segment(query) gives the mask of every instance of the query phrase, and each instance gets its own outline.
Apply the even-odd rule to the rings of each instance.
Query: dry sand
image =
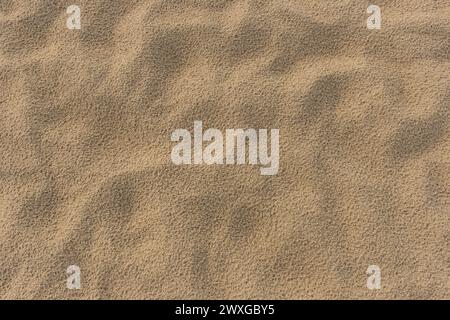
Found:
[[[27,1],[0,0],[0,298],[67,299],[127,298],[149,299],[238,298],[298,299],[325,298],[401,298],[450,299],[450,2],[446,0],[372,1],[382,8],[382,30],[367,30],[367,1],[265,0],[231,1],[221,0]],[[247,166],[174,166],[170,159],[172,130],[191,127],[196,119],[213,128],[280,128],[280,172],[274,176],[260,176],[258,168]],[[81,7],[82,30],[66,29],[66,8],[73,3]],[[382,290],[367,290],[366,269],[373,263],[382,269]],[[66,268],[73,264],[81,267],[82,290],[66,289]]]

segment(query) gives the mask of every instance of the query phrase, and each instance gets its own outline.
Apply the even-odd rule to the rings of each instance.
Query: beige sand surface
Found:
[[[0,0],[0,298],[113,299],[184,299],[259,298],[274,299],[399,298],[450,299],[450,0],[339,0],[120,0],[32,0]],[[280,172],[274,176],[263,176],[253,166],[175,166],[170,160],[172,130],[191,127],[196,119],[213,128],[280,128]],[[372,2],[382,8],[382,30],[368,30],[366,8]],[[81,7],[82,30],[66,29],[66,8],[73,3]],[[382,290],[367,290],[366,269],[373,263],[382,269]],[[66,289],[66,269],[70,264],[81,267],[82,290]]]

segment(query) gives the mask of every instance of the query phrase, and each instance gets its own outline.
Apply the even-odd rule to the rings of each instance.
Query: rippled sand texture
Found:
[[[273,299],[328,298],[411,298],[450,299],[450,4],[448,0],[398,1],[373,0],[383,11],[382,31],[366,29],[368,1],[216,0],[32,1],[0,0],[0,298],[67,299],[128,298],[264,298]],[[280,173],[275,176],[260,176],[258,166],[175,166],[170,162],[171,132],[178,128],[192,129],[194,120],[201,120],[207,128],[280,128]],[[74,263],[82,268],[82,290],[66,290],[66,268]],[[66,29],[66,8],[73,3],[81,7],[82,30],[76,31]],[[382,269],[382,290],[366,289],[366,268],[373,263]]]

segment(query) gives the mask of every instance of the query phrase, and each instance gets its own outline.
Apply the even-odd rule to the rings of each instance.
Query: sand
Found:
[[[0,299],[450,299],[450,7],[449,0],[396,1],[190,0],[131,0],[23,1],[0,1]],[[211,128],[275,128],[280,130],[280,167],[277,175],[263,177],[255,166],[207,165],[176,166],[170,160],[172,130],[191,127],[196,119]],[[382,9],[382,30],[367,30],[367,8],[372,2]],[[81,30],[68,30],[66,8],[74,3],[81,7]],[[370,264],[381,267],[381,290],[368,290],[366,270]],[[67,266],[78,265],[81,271],[81,290],[66,289]]]

